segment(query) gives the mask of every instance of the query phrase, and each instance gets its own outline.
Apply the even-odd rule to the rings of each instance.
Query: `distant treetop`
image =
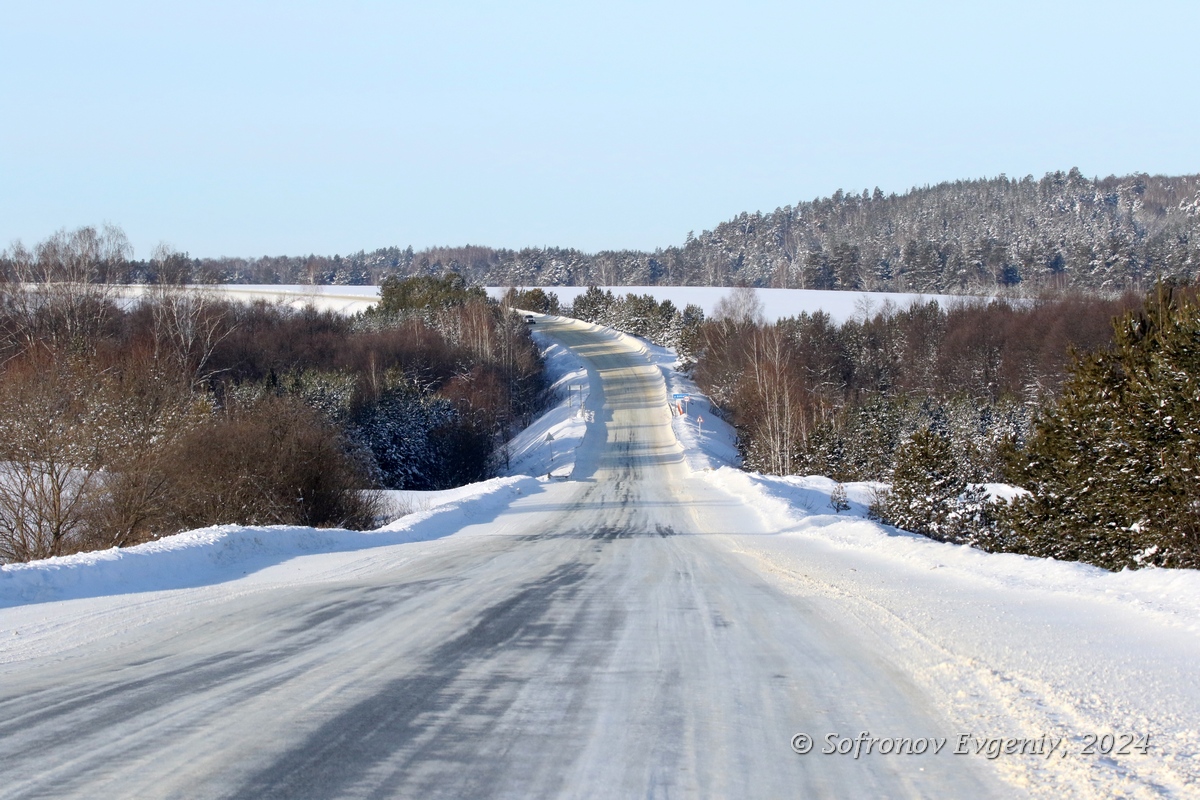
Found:
[[[382,313],[397,313],[416,310],[434,310],[463,305],[472,300],[487,302],[488,298],[483,288],[479,286],[468,286],[462,275],[446,273],[438,277],[426,276],[416,276],[405,278],[395,275],[387,276],[381,283],[380,300],[376,308]]]

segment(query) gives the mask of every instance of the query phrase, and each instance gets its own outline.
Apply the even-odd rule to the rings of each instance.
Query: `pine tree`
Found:
[[[1144,310],[1124,315],[1115,322],[1115,343],[1111,350],[1079,356],[1058,403],[1044,412],[1026,448],[1012,457],[1013,478],[1031,491],[1033,496],[1014,505],[1009,521],[1018,549],[1032,553],[1088,562],[1114,569],[1150,564],[1175,567],[1200,567],[1200,309],[1194,289],[1161,284],[1147,299]]]
[[[945,541],[959,541],[961,532],[956,513],[957,501],[967,488],[947,436],[930,428],[924,428],[917,431],[897,449],[896,464],[891,487],[886,504],[886,521],[898,527]]]

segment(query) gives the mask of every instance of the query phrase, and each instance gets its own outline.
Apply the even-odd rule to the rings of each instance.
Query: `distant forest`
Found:
[[[394,247],[342,256],[288,256],[255,258],[204,258],[191,260],[192,278],[198,282],[260,283],[377,284],[388,276],[459,274],[470,284],[529,286],[576,285],[697,285],[961,293],[1035,293],[1044,289],[1071,288],[1114,292],[1146,289],[1162,276],[1193,280],[1200,271],[1200,175],[1173,177],[1136,175],[1089,180],[1073,169],[1035,177],[956,181],[885,196],[880,190],[836,194],[765,213],[745,213],[698,235],[689,234],[683,244],[653,251],[607,251],[591,254],[564,248],[495,249],[481,246],[434,248],[418,251]],[[130,262],[127,282],[154,282],[153,261]]]

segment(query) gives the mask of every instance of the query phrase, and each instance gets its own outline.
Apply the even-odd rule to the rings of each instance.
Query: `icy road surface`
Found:
[[[803,564],[771,557],[746,543],[774,539],[752,507],[685,466],[670,423],[661,373],[626,341],[573,322],[538,325],[572,348],[589,367],[593,383],[586,407],[595,416],[578,451],[572,481],[529,482],[514,502],[443,539],[300,557],[207,586],[31,604],[0,613],[1,629],[39,640],[0,662],[0,797],[276,798],[597,797],[1019,797],[1020,771],[983,756],[950,756],[962,727],[939,709],[950,708],[897,657],[907,634],[896,632],[821,583],[804,588]],[[828,733],[854,738],[866,730],[879,737],[950,739],[939,756],[822,755]],[[792,752],[792,737],[805,731],[817,740],[807,756]],[[977,735],[1016,735],[1009,730],[978,730]]]

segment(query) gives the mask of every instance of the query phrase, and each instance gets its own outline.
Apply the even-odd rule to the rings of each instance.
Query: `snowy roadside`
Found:
[[[846,484],[851,509],[838,515],[828,503],[836,482],[820,476],[776,478],[725,468],[701,476],[710,484],[737,497],[755,509],[772,535],[730,535],[725,542],[778,587],[808,602],[828,602],[852,616],[878,643],[880,653],[919,684],[954,725],[948,736],[1063,738],[1071,755],[1065,758],[1001,757],[994,764],[1006,780],[1038,797],[1185,797],[1200,794],[1200,696],[1195,691],[1195,665],[1200,659],[1200,571],[1151,569],[1113,573],[1087,565],[1008,554],[991,554],[965,546],[943,543],[878,524],[864,516],[873,488],[868,484]],[[1105,736],[1137,738],[1150,744],[1149,753],[1084,752],[1087,744]]]
[[[510,475],[528,475],[559,479],[568,479],[575,468],[576,451],[586,432],[588,416],[585,406],[590,395],[590,377],[585,367],[571,351],[537,329],[530,332],[541,350],[554,404],[508,443],[508,464],[505,472]],[[533,315],[544,320],[545,315]]]
[[[806,539],[843,549],[870,553],[923,569],[940,569],[993,586],[1056,592],[1098,602],[1133,608],[1193,633],[1200,633],[1200,570],[1146,569],[1113,573],[1090,565],[1002,553],[988,553],[968,546],[943,543],[867,519],[867,510],[881,484],[866,482],[845,484],[850,509],[837,514],[829,502],[837,482],[822,476],[773,476],[741,471],[735,430],[711,411],[710,403],[691,379],[676,370],[678,358],[673,351],[606,327],[638,348],[662,373],[673,416],[673,428],[690,468],[713,485],[743,500],[759,513],[767,527],[785,538]],[[1004,500],[1020,490],[1001,484],[984,484],[989,494]],[[686,394],[686,400],[671,398]]]
[[[578,406],[590,396],[587,371],[569,350],[536,332],[558,402],[508,444],[511,463],[507,476],[444,491],[385,491],[384,498],[399,518],[372,532],[285,526],[222,525],[184,532],[141,545],[75,554],[27,563],[0,565],[0,609],[39,603],[199,587],[237,579],[302,556],[351,552],[442,538],[458,533],[466,526],[491,519],[516,498],[537,491],[538,480],[569,477],[574,466],[575,452],[586,430],[586,419]]]
[[[504,508],[516,497],[533,489],[529,477],[497,478],[446,492],[390,493],[408,501],[417,510],[371,532],[289,526],[255,526],[221,525],[185,532],[133,547],[81,553],[31,562],[0,566],[0,608],[36,603],[202,586],[241,577],[299,556],[323,553],[343,553],[391,545],[428,541],[456,533],[467,524],[486,521]]]
[[[901,564],[925,570],[941,570],[979,585],[1024,590],[1048,591],[1102,604],[1136,609],[1163,622],[1193,633],[1200,633],[1200,571],[1146,568],[1115,573],[1086,564],[1005,553],[989,553],[968,546],[943,543],[866,519],[876,483],[845,483],[850,509],[839,514],[832,509],[829,497],[838,483],[822,476],[768,476],[724,467],[708,477],[710,482],[754,507],[770,528],[787,538],[812,540],[841,549],[880,556]]]
[[[978,550],[936,541],[869,520],[866,513],[879,484],[845,484],[849,509],[837,513],[830,502],[837,482],[822,476],[771,476],[737,470],[734,433],[714,416],[692,382],[674,370],[674,353],[633,339],[662,371],[668,394],[688,394],[692,413],[674,417],[675,432],[695,477],[753,507],[768,535],[752,535],[730,530],[725,543],[782,590],[813,602],[829,602],[858,620],[864,632],[877,638],[880,652],[921,685],[957,728],[947,735],[984,737],[1062,737],[1071,756],[1053,760],[1004,756],[994,764],[1009,783],[1039,797],[1179,797],[1200,795],[1200,698],[1194,690],[1195,663],[1200,662],[1200,571],[1152,569],[1114,573],[1084,564]],[[1086,745],[1105,737],[1148,737],[1149,753],[1083,752]],[[1012,487],[986,485],[988,492],[1003,499]],[[695,417],[704,417],[706,436],[698,434]]]

